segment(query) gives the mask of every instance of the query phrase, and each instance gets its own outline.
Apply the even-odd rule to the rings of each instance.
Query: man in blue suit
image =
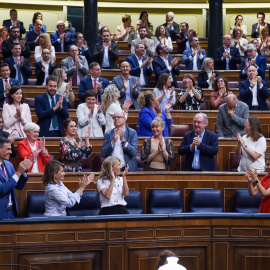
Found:
[[[61,137],[65,136],[63,128],[63,120],[69,117],[67,101],[63,96],[56,94],[57,88],[57,78],[53,76],[47,76],[46,83],[47,93],[40,95],[35,98],[35,109],[38,119],[37,123],[40,127],[40,134],[39,132],[40,137]]]
[[[137,171],[137,162],[135,157],[137,153],[138,149],[138,140],[136,130],[132,129],[125,126],[126,119],[124,113],[120,111],[115,113],[113,117],[114,121],[115,128],[106,132],[104,135],[104,139],[103,144],[101,150],[101,155],[104,157],[113,156],[119,158],[121,162],[122,167],[126,167],[127,163],[130,171]]]
[[[203,61],[206,57],[206,53],[204,49],[201,49],[200,45],[199,47],[199,38],[194,36],[192,36],[189,41],[189,42],[191,48],[184,50],[183,55],[182,61],[185,65],[186,66],[186,70],[201,70],[202,65]]]
[[[33,160],[27,159],[20,162],[16,172],[12,164],[9,160],[11,152],[11,142],[6,138],[0,137],[0,219],[9,218],[15,218],[18,216],[17,201],[15,192],[15,188],[18,190],[22,190],[27,182],[28,176],[26,172],[33,164]]]
[[[18,80],[21,85],[27,85],[29,84],[28,79],[28,77],[32,75],[32,71],[30,67],[28,59],[24,58],[21,54],[21,45],[18,43],[13,43],[11,48],[12,56],[5,59],[4,58],[4,62],[8,64],[10,68],[11,74],[10,72],[10,77],[14,78],[14,79]]]
[[[78,32],[74,34],[74,39],[75,43],[77,46],[79,51],[79,55],[82,55],[86,57],[89,66],[92,61],[92,55],[90,50],[88,46],[87,47],[87,42],[84,38],[83,34],[79,32]]]
[[[239,94],[242,101],[246,103],[249,107],[249,110],[269,110],[266,100],[269,96],[269,92],[267,82],[263,80],[260,76],[257,76],[258,72],[255,66],[250,66],[248,69],[247,74],[248,78],[240,83]]]
[[[2,108],[5,100],[10,89],[12,87],[15,85],[19,86],[19,82],[16,79],[10,78],[10,69],[8,64],[7,63],[4,63],[0,64],[0,72],[1,76],[0,81],[0,108]]]
[[[55,49],[55,52],[68,52],[68,50],[69,46],[75,43],[74,40],[73,35],[65,30],[65,26],[64,21],[58,21],[56,25],[57,29],[56,32],[50,34],[51,42]]]
[[[117,76],[113,78],[112,83],[116,85],[120,92],[119,102],[120,102],[122,106],[126,100],[130,100],[132,102],[130,108],[131,109],[140,109],[139,102],[138,104],[137,99],[138,97],[141,92],[141,87],[139,82],[139,78],[138,78],[134,76],[130,76],[130,72],[131,68],[129,63],[125,61],[123,62],[122,62],[120,66],[120,70],[122,74]]]
[[[98,93],[98,102],[101,103],[101,97],[103,93],[105,88],[109,85],[109,81],[107,79],[100,77],[101,73],[101,69],[99,64],[96,62],[92,62],[89,66],[89,68],[91,76],[89,77],[83,78],[80,82],[80,84],[78,92],[78,96],[82,104],[83,103],[85,102],[85,92],[88,90],[96,90]]]
[[[266,80],[265,73],[267,58],[259,55],[257,52],[257,49],[255,45],[253,44],[248,44],[246,48],[246,52],[248,57],[244,58],[242,62],[242,66],[240,74],[240,78],[244,80],[247,79],[247,71],[250,66],[254,66],[257,70],[259,76],[261,76],[263,80]]]
[[[188,132],[184,135],[182,143],[179,147],[178,152],[181,155],[186,155],[183,171],[216,171],[217,169],[215,162],[215,157],[218,152],[218,137],[215,133],[205,129],[208,123],[208,118],[206,114],[202,113],[199,113],[194,116],[193,121],[193,126],[194,130]]]
[[[150,63],[150,57],[148,57],[148,58],[144,56],[145,52],[145,46],[143,42],[140,42],[136,44],[135,49],[135,55],[127,56],[126,60],[130,65],[131,66],[130,75],[137,77],[140,79],[140,83],[141,87],[150,87],[150,85],[148,77],[152,75],[152,69]]]
[[[222,47],[216,49],[214,61],[215,65],[215,69],[220,70],[238,70],[237,64],[241,64],[241,60],[238,48],[234,47],[231,47],[231,36],[229,35],[224,35],[222,40],[223,42],[223,47]]]

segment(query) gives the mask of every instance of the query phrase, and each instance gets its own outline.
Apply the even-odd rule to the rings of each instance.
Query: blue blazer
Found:
[[[157,114],[149,107],[145,107],[139,111],[139,118],[138,122],[139,124],[138,137],[148,137],[153,136],[153,134],[151,126],[151,122],[156,118]],[[169,135],[168,129],[168,125],[171,125],[173,121],[171,117],[171,119],[166,119],[166,113],[165,111],[161,106],[162,112],[161,118],[162,118],[164,122],[164,126],[163,135],[164,137],[168,137]]]
[[[131,68],[130,75],[140,78],[141,70],[137,57],[135,55],[131,55],[126,58],[126,61],[130,64]],[[151,64],[149,68],[148,69],[145,65],[143,68],[143,72],[145,81],[147,87],[150,88],[150,85],[148,76],[150,76],[152,75],[152,71]],[[142,56],[142,62],[144,62],[147,58],[148,57]]]
[[[185,65],[186,66],[186,70],[193,70],[193,60],[189,57],[192,56],[192,49],[190,48],[191,49],[184,50],[183,55],[182,61]],[[198,70],[201,70],[202,63],[203,61],[206,57],[206,53],[204,49],[201,49],[201,53],[203,56],[203,57],[201,60],[198,55],[197,60],[197,66]]]
[[[238,48],[232,47],[230,47],[230,52],[231,58],[229,62],[229,69],[232,70],[238,70],[237,64],[239,64],[241,63],[241,59]],[[223,62],[221,59],[223,55],[224,51],[224,47],[221,47],[216,49],[214,61],[215,65],[215,69],[220,70],[226,70],[226,63],[225,59]]]
[[[135,157],[138,151],[138,141],[137,134],[135,130],[127,127],[125,127],[124,139],[128,142],[127,146],[123,148],[124,157],[126,162],[129,166],[129,171],[137,171],[137,162]],[[103,144],[101,150],[101,154],[104,158],[105,157],[111,156],[113,149],[111,142],[113,140],[113,136],[115,129],[114,127],[114,129],[107,131],[104,135],[104,139]]]
[[[47,137],[49,130],[53,114],[57,114],[57,117],[59,129],[61,136],[65,136],[65,133],[63,129],[63,120],[69,117],[67,101],[64,97],[62,105],[64,107],[55,111],[52,109],[46,91],[46,93],[39,95],[35,97],[35,109],[38,119],[37,123],[40,127],[40,131],[39,136],[42,137]],[[56,104],[58,102],[60,95],[56,94],[55,95],[56,99],[55,100]]]
[[[28,59],[24,58],[24,61],[23,66],[20,66],[21,72],[23,79],[23,85],[27,85],[29,84],[28,79],[28,77],[32,75],[32,71],[30,66],[29,63]],[[17,71],[13,64],[15,64],[13,56],[12,56],[5,59],[4,58],[4,62],[8,64],[10,68],[11,74],[10,72],[10,77],[15,79],[16,77],[16,73]]]
[[[94,89],[93,88],[93,86],[91,76],[84,78],[80,81],[80,84],[78,92],[78,96],[82,104],[83,103],[85,102],[85,91]],[[109,80],[105,79],[106,78],[99,77],[99,82],[102,82],[102,92],[98,93],[98,102],[102,103],[101,102],[101,97],[103,93],[105,88],[109,85]]]
[[[61,45],[58,41],[58,40],[60,37],[59,33],[58,32],[58,31],[55,32],[50,34],[51,42],[55,49],[55,52],[61,52]],[[68,38],[67,42],[65,39],[64,44],[64,51],[67,52],[68,52],[68,47],[73,44],[75,44],[75,42],[72,34],[68,32]]]
[[[267,62],[267,58],[259,55],[257,55],[256,60],[256,64],[259,68],[257,69],[258,73],[258,75],[262,77],[262,79],[266,81],[265,73]],[[246,59],[247,59],[251,60],[247,57],[243,59],[242,64],[240,75],[240,78],[244,80],[247,79],[247,74],[243,74],[242,71],[243,71],[245,67],[245,63]]]
[[[17,201],[15,192],[15,188],[18,190],[22,190],[27,182],[28,176],[27,174],[27,177],[22,174],[18,182],[15,181],[13,177],[12,177],[15,173],[14,167],[10,161],[4,160],[4,165],[7,172],[7,178],[10,178],[7,182],[3,174],[2,170],[0,170],[0,219],[8,218],[7,211],[7,207],[9,196],[9,192],[11,192],[11,194],[12,200],[16,210],[16,213],[18,213],[17,208]]]
[[[152,63],[154,71],[156,75],[156,82],[155,82],[157,85],[158,78],[160,74],[165,73],[170,73],[170,72],[164,62],[161,58],[160,56],[156,58],[155,58]],[[172,78],[172,86],[178,88],[178,86],[177,81],[175,76],[180,74],[180,70],[179,67],[175,67],[171,70]],[[173,58],[172,56],[168,56],[168,60],[169,64],[170,64]]]
[[[42,65],[40,61],[38,62],[36,62],[35,67],[35,74],[37,79],[36,84],[37,85],[42,85],[44,81],[45,77],[45,73],[42,69]],[[49,67],[48,71],[49,75],[52,75],[53,72],[57,67],[58,66],[57,63],[54,63],[54,66],[51,65],[51,61],[50,60]]]
[[[250,83],[248,78],[240,83],[239,93],[240,97],[240,99],[248,105],[250,110],[252,110],[252,101],[253,97],[252,92],[249,87],[250,87]],[[268,86],[266,81],[263,80],[262,82],[263,86],[260,90],[258,83],[257,86],[257,98],[258,102],[259,110],[269,110],[266,100],[269,96]]]
[[[215,133],[205,129],[205,133],[204,134],[203,139],[198,148],[199,151],[200,149],[199,161],[200,159],[200,166],[203,172],[204,171],[217,171],[217,169],[215,161],[215,155],[217,155],[218,151],[218,137]],[[193,130],[186,133],[185,134],[182,141],[181,145],[179,146],[178,153],[181,155],[186,155],[185,163],[183,169],[183,171],[190,171],[192,168],[192,164],[194,156],[194,151],[190,151],[190,146],[192,143],[195,136],[195,131]]]
[[[137,99],[139,95],[141,92],[141,87],[139,83],[135,91],[134,92],[132,88],[135,83],[139,81],[139,79],[138,78],[133,76],[129,76],[129,87],[131,98],[131,100],[136,110],[140,110],[140,107],[137,101]],[[119,75],[115,77],[114,77],[112,81],[112,84],[115,84],[119,90],[120,92],[119,102],[123,105],[125,100],[126,100],[126,92],[124,89],[123,75]]]
[[[0,78],[0,108],[3,108],[3,104],[5,99],[4,92],[3,80],[4,79]],[[13,87],[15,85],[19,86],[19,82],[16,79],[10,78],[9,81],[10,86]]]
[[[92,59],[92,55],[90,50],[88,46],[86,51],[84,48],[85,47],[82,47],[77,49],[79,49],[79,55],[82,55],[86,57],[88,64],[88,65],[93,61]]]

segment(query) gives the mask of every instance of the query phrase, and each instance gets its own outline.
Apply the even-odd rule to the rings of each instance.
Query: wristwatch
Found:
[[[260,182],[259,181],[258,179],[254,181],[256,184]]]
[[[247,147],[247,145],[246,145],[242,148],[246,149]]]
[[[124,144],[128,141],[125,140],[120,143]]]

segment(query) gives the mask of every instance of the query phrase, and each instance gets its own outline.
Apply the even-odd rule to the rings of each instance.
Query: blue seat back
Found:
[[[242,213],[258,213],[261,201],[261,197],[260,193],[254,196],[249,196],[248,190],[237,190],[236,194],[235,195],[234,208],[235,212]]]
[[[125,201],[127,202],[126,208],[127,208],[130,214],[143,214],[143,209],[141,193],[139,191],[133,190],[129,190],[129,195],[125,197]]]
[[[88,216],[99,215],[100,208],[100,204],[98,194],[96,191],[84,191],[81,199],[79,204],[77,203],[72,207],[71,208],[67,208],[67,215],[70,216]]]
[[[183,211],[182,196],[180,190],[153,190],[150,192],[149,201],[149,213],[152,214],[158,214],[177,213],[182,213]]]
[[[45,199],[44,194],[32,194],[27,197],[26,216],[27,217],[43,217],[45,212]]]
[[[213,190],[204,189],[200,190],[192,190],[191,194],[190,195],[190,212],[223,212],[223,206],[222,195],[220,190]]]

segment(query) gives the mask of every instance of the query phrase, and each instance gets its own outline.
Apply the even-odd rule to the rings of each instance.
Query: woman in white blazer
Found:
[[[93,90],[87,90],[85,93],[85,103],[80,104],[77,109],[76,114],[76,115],[78,119],[78,133],[80,137],[84,137],[85,133],[89,126],[91,127],[90,138],[100,137],[104,137],[103,133],[102,126],[106,124],[106,120],[104,114],[103,114],[101,105],[97,104],[97,91]]]

